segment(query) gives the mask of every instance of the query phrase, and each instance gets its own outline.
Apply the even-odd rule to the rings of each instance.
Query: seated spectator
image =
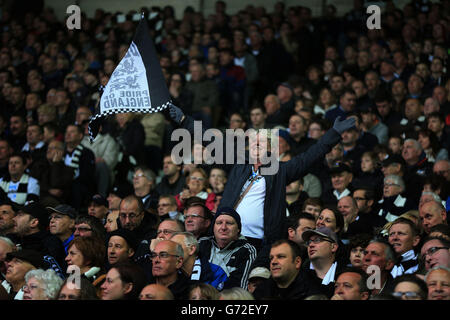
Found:
[[[438,266],[433,268],[426,274],[425,279],[428,289],[428,300],[450,300],[450,291],[446,285],[450,280],[450,268],[442,266]]]
[[[107,244],[107,256],[108,264],[112,266],[122,262],[132,261],[132,260],[135,255],[138,243],[135,236],[131,231],[127,229],[122,228],[114,231],[110,232]]]
[[[363,261],[364,251],[372,237],[371,235],[363,234],[357,234],[350,238],[349,243],[347,247],[349,254],[350,266],[362,269]]]
[[[404,300],[427,300],[427,295],[428,289],[426,283],[415,275],[407,274],[403,275],[395,278],[393,285],[393,290],[392,295],[397,298]]]
[[[380,209],[378,215],[384,218],[389,222],[393,221],[397,218],[402,214],[417,207],[416,206],[415,201],[409,198],[402,197],[402,194],[405,190],[405,183],[401,176],[393,175],[387,175],[384,179],[383,198],[378,202]]]
[[[63,284],[63,281],[55,271],[51,269],[47,270],[39,269],[35,269],[27,272],[25,276],[25,281],[26,283],[23,288],[23,300],[55,300],[62,284]]]
[[[370,296],[370,291],[368,287],[368,275],[362,270],[358,268],[348,268],[341,272],[336,278],[336,283],[334,293],[330,300],[368,300]]]
[[[182,212],[185,208],[185,203],[188,198],[193,197],[198,197],[205,200],[205,204],[208,209],[211,210],[214,208],[214,203],[215,193],[207,191],[208,183],[208,177],[206,173],[203,169],[199,168],[195,168],[190,171],[186,179],[187,188],[184,188],[184,190],[175,196],[177,203],[178,207],[178,211]]]
[[[101,300],[137,300],[141,291],[146,286],[146,279],[143,270],[135,264],[124,262],[116,265],[109,270],[106,276],[106,278],[102,286],[102,293]]]
[[[157,209],[157,204],[159,196],[155,190],[156,176],[153,171],[148,168],[144,166],[137,166],[134,170],[133,182],[134,194],[141,199],[145,210],[153,209]]]
[[[162,195],[159,197],[158,208],[158,213],[160,220],[161,221],[162,221],[166,219],[177,219],[181,221],[182,222],[184,222],[184,217],[182,213],[177,211],[177,203],[175,197],[171,195]]]
[[[303,240],[302,235],[306,230],[310,230],[315,229],[316,225],[316,220],[315,216],[309,213],[305,212],[299,212],[301,213],[292,214],[287,217],[287,238],[295,243],[300,246],[307,246]]]
[[[425,234],[429,234],[431,227],[440,224],[447,224],[447,213],[445,208],[440,201],[432,200],[433,201],[428,201],[419,207],[420,220],[420,224],[422,227]]]
[[[198,282],[190,286],[188,299],[191,300],[218,300],[219,298],[219,291],[211,285],[199,282]]]
[[[61,286],[56,298],[56,300],[99,300],[100,297],[97,294],[96,288],[94,286],[87,278],[81,277],[79,282],[80,286],[78,287],[73,285],[73,284],[69,278],[65,280]]]
[[[346,164],[342,163],[337,166],[330,168],[331,182],[331,189],[323,191],[321,198],[325,205],[337,205],[338,200],[345,196],[350,195],[353,189],[352,185],[353,175],[351,168]]]
[[[168,154],[163,157],[163,169],[164,175],[161,180],[161,181],[156,187],[156,191],[161,195],[165,194],[169,194],[174,196],[182,191],[185,184],[185,178],[181,171],[181,166],[174,163],[170,154]]]
[[[139,300],[174,300],[174,297],[171,291],[166,287],[162,285],[158,284],[149,284],[144,287],[141,291],[139,296]]]
[[[26,163],[24,156],[20,154],[14,154],[10,156],[8,164],[8,174],[4,177],[0,178],[0,186],[10,199],[20,205],[24,205],[27,201],[39,201],[40,189],[39,181],[25,173]]]
[[[228,277],[224,284],[224,289],[238,286],[242,288],[246,289],[248,284],[249,267],[256,258],[256,250],[240,233],[242,228],[239,214],[233,208],[224,207],[217,211],[212,222],[214,235],[209,237],[200,239],[199,243],[200,247],[200,255],[206,257],[208,261],[221,267],[227,273]]]

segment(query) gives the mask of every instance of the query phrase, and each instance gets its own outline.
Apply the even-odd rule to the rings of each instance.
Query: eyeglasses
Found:
[[[165,229],[161,230],[159,230],[157,231],[157,235],[158,235],[162,233],[165,235],[168,235],[173,233],[176,232],[175,230]]]
[[[393,291],[392,296],[396,298],[400,298],[401,299],[404,295],[406,299],[415,299],[420,298],[420,295],[418,293],[414,292],[394,292]]]
[[[142,213],[137,214],[133,213],[128,214],[122,213],[119,214],[120,219],[125,219],[130,218],[128,219],[132,220],[138,217]]]
[[[37,285],[31,285],[29,286],[25,284],[22,288],[22,291],[31,290],[35,290],[39,288]]]
[[[323,238],[317,237],[319,238],[314,238],[316,239],[306,241],[306,243],[308,246],[312,243],[318,244],[318,243],[326,241],[332,243],[334,242],[329,239]]]
[[[142,173],[138,173],[140,174],[135,174],[134,173],[133,178],[138,178],[146,176]]]
[[[178,255],[170,254],[167,252],[162,251],[162,252],[157,253],[155,252],[151,252],[150,255],[150,259],[154,260],[157,256],[158,257],[161,259],[167,259],[172,256],[175,257],[179,257]]]
[[[426,257],[427,255],[430,256],[431,256],[439,250],[444,249],[449,249],[449,247],[432,247],[428,249],[422,256],[422,258]]]
[[[199,218],[206,219],[206,218],[200,215],[196,214],[191,214],[183,216],[186,218],[184,219],[193,218]]]
[[[384,183],[384,186],[390,187],[391,186],[400,186],[398,184],[392,183]]]
[[[205,179],[201,177],[190,177],[191,180],[198,181],[204,181]]]

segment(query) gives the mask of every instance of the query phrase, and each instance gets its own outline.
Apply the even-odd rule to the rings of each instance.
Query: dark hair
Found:
[[[393,282],[392,287],[393,293],[395,288],[399,283],[404,282],[410,282],[415,284],[419,287],[420,291],[419,294],[424,301],[427,297],[428,289],[427,285],[424,280],[423,280],[419,278],[414,274],[403,274],[403,275],[396,277]]]
[[[418,135],[422,135],[429,138],[431,150],[433,156],[436,157],[438,153],[441,148],[441,146],[438,138],[434,132],[427,128],[423,128],[418,131]]]
[[[325,209],[332,211],[335,217],[336,223],[336,229],[340,230],[336,232],[338,238],[344,231],[345,222],[344,224],[344,218],[341,212],[331,205],[326,205],[326,206],[322,208],[322,212]]]
[[[429,233],[430,234],[434,232],[438,232],[441,233],[446,236],[450,237],[450,226],[446,224],[438,224],[430,228]]]
[[[358,282],[359,288],[359,293],[368,292],[370,297],[370,290],[367,284],[368,277],[369,277],[367,273],[360,268],[354,267],[345,267],[343,270],[336,275],[336,279],[338,279],[338,277],[344,273],[355,273],[360,275],[361,277],[359,281]]]
[[[99,300],[99,296],[97,294],[97,290],[95,286],[85,277],[80,277],[80,295],[77,300]],[[71,278],[67,278],[61,286],[56,299],[58,299],[60,295],[62,288],[67,284],[70,279]]]
[[[92,234],[100,239],[104,242],[105,242],[106,238],[106,230],[104,226],[100,220],[97,217],[89,215],[83,214],[82,215],[78,215],[75,220],[75,225],[79,224],[84,223],[88,224],[92,229]]]
[[[131,283],[132,287],[131,291],[124,295],[123,300],[137,300],[142,289],[146,286],[147,282],[146,276],[144,270],[140,266],[128,261],[124,262],[120,262],[112,267],[116,269],[120,276],[121,281],[124,283]]]
[[[302,262],[306,260],[307,256],[307,251],[306,247],[298,245],[297,243],[291,240],[287,239],[280,239],[271,244],[271,248],[277,247],[283,244],[288,244],[291,249],[293,260],[294,261],[296,257],[300,257],[302,261]]]
[[[362,233],[360,234],[356,234],[349,239],[348,249],[349,253],[353,248],[357,248],[359,246],[363,248],[367,247],[367,246],[372,238],[372,236],[366,233]]]
[[[212,220],[213,218],[213,214],[205,204],[205,200],[195,196],[194,196],[187,199],[186,198],[185,205],[185,210],[186,210],[191,207],[195,206],[199,206],[203,208],[204,215],[206,219]]]
[[[306,212],[301,212],[290,215],[287,219],[287,227],[289,228],[296,229],[299,225],[299,220],[301,219],[305,219],[310,220],[315,222],[316,218],[311,214]]]

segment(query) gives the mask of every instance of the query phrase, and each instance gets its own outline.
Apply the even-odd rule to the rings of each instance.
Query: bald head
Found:
[[[139,300],[174,300],[174,297],[171,291],[166,287],[162,285],[158,284],[151,284],[146,286],[142,289],[142,290],[139,296]]]

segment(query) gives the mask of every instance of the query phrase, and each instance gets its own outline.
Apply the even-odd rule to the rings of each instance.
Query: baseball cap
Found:
[[[133,194],[134,193],[133,188],[132,186],[124,185],[114,185],[110,191],[110,194],[113,194],[117,196],[122,199],[129,195]]]
[[[33,265],[34,267],[39,268],[45,269],[46,268],[44,262],[43,254],[42,254],[38,251],[30,249],[23,249],[21,250],[7,253],[6,257],[6,261],[10,261],[14,258],[16,258],[27,262]]]
[[[330,175],[337,174],[344,172],[347,172],[352,173],[352,171],[350,167],[347,164],[343,163],[339,163],[338,165],[330,168]]]
[[[95,204],[103,206],[108,207],[108,202],[106,198],[99,194],[97,194],[92,197],[91,202],[95,203]]]
[[[331,230],[330,228],[325,227],[321,227],[313,230],[307,230],[303,232],[302,237],[303,241],[308,241],[313,235],[317,235],[330,240],[333,242],[337,243],[338,241],[336,233]]]
[[[50,211],[59,213],[65,215],[69,216],[70,218],[75,219],[77,215],[77,214],[76,210],[72,207],[66,204],[62,204],[55,207],[56,208],[50,207],[46,207],[46,209],[50,210]]]
[[[290,146],[292,143],[292,139],[288,131],[286,130],[280,129],[278,132],[279,136],[282,137]]]
[[[271,274],[270,275],[270,271],[267,268],[263,267],[254,267],[256,268],[252,269],[250,273],[248,278],[249,280],[253,278],[260,278],[269,279]]]
[[[34,218],[36,218],[39,220],[39,224],[42,226],[46,226],[48,219],[49,214],[48,213],[43,206],[38,203],[34,202],[32,202],[18,209],[22,212],[28,214]]]

